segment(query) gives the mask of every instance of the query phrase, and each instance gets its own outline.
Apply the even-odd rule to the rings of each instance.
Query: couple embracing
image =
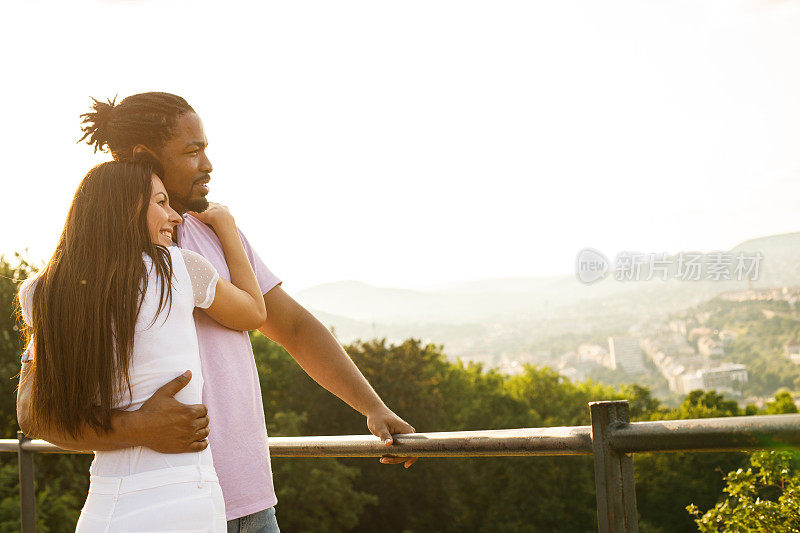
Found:
[[[84,139],[97,150],[109,150],[114,159],[92,168],[78,186],[54,254],[42,270],[22,283],[19,290],[20,309],[31,340],[24,355],[17,400],[17,419],[24,432],[70,450],[93,450],[89,492],[77,525],[78,532],[200,531],[209,532],[273,532],[279,530],[261,393],[248,331],[257,330],[284,346],[311,377],[365,416],[368,428],[388,446],[393,435],[415,431],[384,404],[326,327],[282,290],[281,283],[254,251],[226,207],[206,201],[212,167],[205,150],[208,144],[200,117],[181,96],[155,92],[132,95],[118,103],[94,101],[93,110],[83,115]],[[380,462],[413,464],[415,458],[383,457]]]

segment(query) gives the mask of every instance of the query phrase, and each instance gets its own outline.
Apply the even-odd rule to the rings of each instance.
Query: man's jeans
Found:
[[[263,511],[257,512],[247,516],[232,520],[227,522],[227,533],[280,533],[276,517],[275,506]]]

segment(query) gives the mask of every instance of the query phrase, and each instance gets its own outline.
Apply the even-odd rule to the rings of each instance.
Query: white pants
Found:
[[[214,467],[199,465],[162,469],[120,477],[91,476],[88,496],[77,524],[76,533],[152,533],[156,532],[187,533],[226,533],[227,527],[223,496]]]

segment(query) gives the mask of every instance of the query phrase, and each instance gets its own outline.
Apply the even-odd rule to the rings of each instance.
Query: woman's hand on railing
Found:
[[[393,434],[399,434],[416,433],[415,429],[409,424],[403,420],[388,408],[383,407],[367,415],[367,426],[370,432],[381,439],[385,446],[391,446],[393,443]],[[387,455],[380,458],[380,462],[386,464],[392,464],[405,463],[403,467],[408,468],[418,460],[418,457],[399,457]]]

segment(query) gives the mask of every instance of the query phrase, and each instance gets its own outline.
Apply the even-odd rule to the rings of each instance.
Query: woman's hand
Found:
[[[385,446],[391,446],[393,442],[392,434],[400,434],[415,433],[415,429],[386,407],[384,407],[367,415],[367,426],[371,433],[381,439]],[[418,457],[399,457],[386,455],[380,458],[380,463],[389,464],[405,463],[403,467],[408,468],[418,460]]]
[[[201,213],[191,212],[188,213],[202,222],[211,226],[218,233],[224,230],[229,230],[235,227],[235,222],[233,216],[227,207],[218,203],[210,202],[208,208]]]

